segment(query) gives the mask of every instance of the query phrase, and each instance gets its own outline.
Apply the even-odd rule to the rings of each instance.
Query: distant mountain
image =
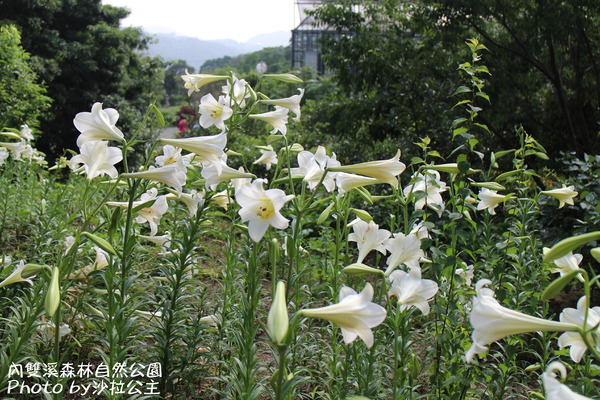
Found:
[[[229,39],[213,40],[201,40],[196,38],[168,33],[149,34],[157,41],[149,46],[148,53],[151,56],[159,56],[168,61],[172,61],[180,59],[186,60],[187,64],[192,66],[198,71],[199,67],[207,60],[228,56],[233,57],[242,54],[250,53],[268,47],[286,46],[290,44],[291,32],[282,31],[273,33],[260,35],[256,36],[244,43],[237,42]]]

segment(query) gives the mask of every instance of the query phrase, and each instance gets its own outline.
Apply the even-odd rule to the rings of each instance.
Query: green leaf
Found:
[[[465,86],[459,86],[452,95],[457,95],[463,93],[471,92],[471,89]]]

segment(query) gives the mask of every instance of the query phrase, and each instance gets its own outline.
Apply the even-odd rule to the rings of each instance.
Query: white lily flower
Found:
[[[80,148],[80,154],[73,156],[70,161],[70,166],[75,170],[82,164],[88,180],[92,179],[99,176],[106,175],[114,179],[118,176],[118,170],[113,166],[122,160],[122,153],[120,149],[115,147],[108,147],[108,142],[97,140],[84,142]]]
[[[46,341],[53,342],[55,339],[55,330],[56,326],[54,322],[43,322],[38,325],[38,329],[41,334]],[[65,336],[71,333],[71,329],[69,328],[68,324],[62,324],[59,328],[58,335],[59,333],[59,340]]]
[[[143,204],[154,200],[154,203],[150,206],[137,211],[138,216],[136,218],[136,222],[141,223],[149,222],[151,232],[150,236],[156,236],[158,225],[162,216],[168,209],[167,199],[165,195],[158,196],[158,191],[156,188],[152,188],[140,196],[140,200],[132,202],[132,208],[135,208]],[[120,207],[126,209],[130,206],[128,202],[106,202],[106,205],[114,207]]]
[[[284,229],[288,227],[289,220],[285,219],[281,214],[280,211],[287,201],[291,200],[294,196],[287,196],[281,189],[271,189],[264,191],[263,186],[266,180],[260,179],[256,179],[249,185],[241,187],[235,195],[237,203],[241,206],[239,213],[243,222],[249,222],[248,229],[251,239],[256,242],[260,242],[270,225],[277,229]]]
[[[211,203],[213,203],[221,207],[225,210],[226,210],[228,209],[228,205],[232,202],[228,192],[227,190],[224,190],[214,194],[211,198]]]
[[[548,365],[546,370],[542,375],[545,391],[545,396],[546,400],[593,400],[589,398],[578,394],[574,392],[568,387],[557,380],[554,371],[559,371],[561,375],[561,379],[566,379],[567,371],[564,365],[558,361],[553,361]]]
[[[460,276],[467,286],[471,286],[472,281],[474,276],[474,266],[472,265],[468,265],[464,262],[462,262],[463,268],[458,268],[455,270],[455,274],[459,276]]]
[[[522,333],[542,331],[575,331],[579,328],[576,324],[547,320],[522,313],[502,306],[494,297],[494,290],[484,287],[492,282],[486,279],[480,279],[475,286],[477,295],[473,297],[470,321],[474,329],[472,336],[473,344],[465,356],[466,362],[471,362],[476,354],[482,353],[488,350],[486,344],[497,341],[505,337]]]
[[[187,206],[190,216],[196,215],[198,208],[204,204],[204,197],[206,193],[204,190],[197,192],[196,190],[192,190],[188,193],[181,193],[178,195],[168,194],[166,199],[176,199],[181,201]]]
[[[3,165],[8,158],[10,153],[9,153],[8,149],[4,147],[0,147],[0,166]]]
[[[341,196],[355,188],[376,184],[383,183],[377,179],[354,174],[347,173],[343,172],[338,172],[335,178],[336,183],[338,190],[338,194],[341,198]]]
[[[224,95],[229,96],[231,103],[230,105],[232,106],[236,104],[243,109],[246,104],[246,99],[250,97],[250,93],[247,89],[248,83],[245,79],[238,79],[235,74],[232,74],[233,86],[228,80],[226,85],[222,87],[222,91]]]
[[[423,222],[419,222],[419,223],[414,225],[409,233],[409,234],[413,234],[419,238],[421,240],[428,238],[430,238],[429,232],[427,227],[423,225]]]
[[[209,83],[221,80],[227,79],[229,77],[225,76],[202,74],[189,74],[186,68],[186,75],[182,75],[181,78],[185,81],[184,86],[188,91],[188,97],[194,92],[199,90],[199,88]]]
[[[301,111],[300,110],[300,103],[304,93],[304,89],[298,87],[298,91],[301,93],[298,95],[294,95],[290,97],[286,98],[275,99],[265,100],[260,100],[261,103],[287,108],[291,112],[296,116],[292,119],[296,122],[300,120]]]
[[[156,168],[152,166],[147,170],[130,173],[125,173],[121,175],[123,178],[144,179],[163,183],[171,187],[177,191],[177,193],[181,193],[184,185],[186,184],[187,176],[186,174],[187,170],[181,159],[179,164],[170,164]]]
[[[27,141],[30,141],[34,139],[34,137],[31,130],[28,126],[27,124],[23,124],[22,126],[21,124],[21,129],[19,135],[19,136]]]
[[[22,151],[23,151],[25,145],[25,141],[20,141],[18,142],[0,142],[0,146],[5,148],[9,150],[11,153],[13,159],[18,160],[20,159]]]
[[[229,99],[224,96],[219,96],[218,101],[209,93],[201,98],[199,109],[200,116],[199,123],[204,128],[208,128],[213,125],[218,128],[223,132],[227,130],[224,121],[228,119],[233,115],[233,111],[229,106]]]
[[[558,258],[553,261],[557,268],[552,269],[552,273],[558,273],[562,276],[576,270],[580,269],[579,265],[584,257],[580,254],[573,254],[572,251],[562,257]],[[579,280],[583,280],[583,276],[578,275]]]
[[[287,132],[288,113],[289,111],[287,108],[276,106],[274,111],[264,113],[260,114],[251,114],[247,116],[250,118],[257,119],[265,122],[270,124],[274,129],[269,133],[274,134],[277,132],[281,132],[281,134],[285,136]]]
[[[168,144],[162,147],[163,154],[155,157],[155,161],[158,166],[177,165],[183,165],[186,169],[190,164],[190,158],[181,156],[182,149]]]
[[[585,295],[578,300],[577,309],[571,308],[565,308],[561,313],[559,318],[562,323],[573,324],[586,330],[590,330],[587,336],[588,341],[593,345],[600,342],[600,307],[594,307],[587,310],[587,300]],[[587,350],[587,346],[579,332],[565,332],[558,338],[558,343],[561,348],[570,347],[570,356],[573,361],[579,363]],[[586,318],[587,313],[587,322]]]
[[[393,271],[389,276],[391,283],[391,287],[388,293],[389,297],[397,297],[401,312],[412,306],[417,307],[425,316],[431,311],[428,302],[438,291],[438,286],[436,282],[426,279],[421,279],[421,271],[418,267],[417,269],[412,269],[407,273],[401,270]]]
[[[96,252],[95,261],[91,264],[76,271],[71,274],[69,278],[71,279],[82,280],[86,277],[91,273],[95,271],[100,270],[104,268],[109,265],[107,257],[108,257],[108,253],[96,246],[92,247]]]
[[[385,272],[385,276],[389,276],[396,268],[402,264],[406,265],[411,269],[420,269],[419,260],[425,255],[421,247],[421,240],[414,234],[405,235],[402,233],[395,233],[393,237],[385,240],[383,244],[386,249],[391,253],[388,257],[387,262],[388,267]]]
[[[210,326],[217,327],[220,322],[220,320],[218,316],[214,314],[210,314],[212,315],[205,316],[200,318],[199,322]]]
[[[239,179],[256,178],[254,174],[244,172],[243,170],[236,170],[228,166],[224,160],[226,160],[226,155],[220,160],[218,165],[211,163],[205,163],[202,168],[201,174],[204,179],[205,177],[205,186],[214,191],[219,183],[234,179]]]
[[[480,200],[477,206],[477,210],[482,210],[487,209],[491,215],[495,215],[495,209],[499,204],[504,202],[506,197],[505,195],[499,195],[496,191],[485,188],[481,188],[478,196]]]
[[[233,188],[235,194],[242,187],[246,185],[251,183],[253,178],[255,178],[254,174],[250,177],[232,178],[229,183],[229,186]],[[242,174],[246,173],[243,167],[239,167],[238,171]]]
[[[371,177],[391,185],[397,189],[398,187],[398,181],[397,176],[401,174],[405,169],[405,165],[399,161],[402,152],[398,150],[395,156],[387,160],[381,160],[355,164],[351,165],[339,166],[331,168],[331,171],[346,172]]]
[[[167,250],[170,246],[171,240],[171,236],[169,232],[166,232],[166,234],[159,236],[154,236],[138,235],[139,238],[146,240],[152,243],[157,246],[162,250]]]
[[[353,233],[348,235],[348,241],[352,241],[356,242],[359,250],[359,253],[357,263],[362,263],[364,259],[371,250],[376,250],[385,255],[387,251],[383,244],[385,240],[389,238],[391,235],[390,231],[383,229],[379,229],[378,225],[372,221],[368,223],[362,220],[358,220],[353,225]]]
[[[25,282],[31,285],[34,285],[30,278],[36,275],[36,274],[42,270],[37,265],[33,264],[26,264],[22,259],[14,269],[11,274],[0,283],[0,288],[14,283],[21,282]]]
[[[124,140],[124,135],[115,125],[119,117],[118,111],[112,108],[102,109],[102,103],[97,102],[92,105],[91,112],[81,112],[76,115],[73,122],[77,130],[81,132],[77,140],[77,146],[81,148],[86,142],[102,140],[113,140],[121,142]]]
[[[438,171],[428,170],[423,173],[418,173],[416,176],[416,182],[405,187],[402,193],[407,197],[412,193],[421,192],[425,193],[425,196],[418,199],[415,203],[415,209],[422,209],[427,206],[435,211],[440,217],[445,205],[441,193],[446,192],[446,183],[440,180],[440,175]]]
[[[308,151],[300,151],[297,156],[299,168],[291,168],[291,176],[301,176],[303,181],[307,182],[307,186],[310,190],[314,190],[322,178],[326,168],[339,166],[340,162],[336,160],[336,154],[333,152],[331,157],[327,156],[326,149],[322,146],[318,146],[318,147],[314,154]],[[323,180],[323,184],[328,192],[332,192],[336,188],[335,178],[338,173],[328,172]]]
[[[270,170],[272,164],[277,164],[278,162],[277,153],[273,150],[272,146],[269,145],[264,147],[267,149],[260,149],[261,153],[261,157],[252,163],[255,164],[265,164],[267,170]]]
[[[370,283],[366,283],[366,285],[362,292],[357,294],[353,289],[345,286],[341,288],[339,296],[339,303],[320,308],[300,310],[299,313],[306,317],[325,319],[337,325],[341,328],[344,341],[347,344],[351,343],[359,336],[370,349],[374,343],[374,337],[371,329],[381,324],[386,319],[386,309],[377,304],[372,302],[374,292]]]
[[[573,198],[579,194],[575,191],[575,187],[572,185],[568,187],[564,184],[562,188],[560,188],[546,191],[542,191],[539,193],[551,196],[559,200],[559,208],[562,208],[565,204],[574,205],[574,201]]]
[[[149,222],[150,230],[150,236],[155,236],[157,232],[160,220],[164,214],[168,210],[168,206],[166,196],[162,195],[162,196],[155,197],[156,199],[154,203],[150,206],[142,209],[137,212],[136,222],[141,223]],[[145,193],[141,197],[141,203],[152,200],[152,194]]]
[[[202,163],[207,162],[212,163],[218,170],[220,167],[220,160],[224,153],[224,149],[227,143],[227,137],[226,133],[219,133],[221,134],[210,136],[205,136],[177,139],[160,139],[161,143],[169,144],[183,149],[196,154],[195,161]]]

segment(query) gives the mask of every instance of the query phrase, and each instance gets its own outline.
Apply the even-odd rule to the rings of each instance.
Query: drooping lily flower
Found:
[[[167,199],[165,195],[158,196],[158,190],[155,188],[151,188],[146,193],[142,194],[139,201],[134,201],[131,206],[135,208],[143,204],[154,200],[153,204],[138,211],[137,212],[136,222],[141,223],[149,222],[151,232],[149,236],[155,236],[157,232],[159,222],[163,215],[168,209]],[[128,202],[107,202],[107,206],[126,208],[130,207]]]
[[[580,254],[573,254],[572,251],[565,255],[561,257],[554,260],[553,261],[557,268],[552,269],[552,273],[558,273],[562,276],[573,271],[580,269],[579,265],[584,257]],[[583,280],[583,276],[578,275],[579,280]]]
[[[177,193],[181,193],[184,185],[186,184],[187,177],[186,173],[187,169],[183,164],[178,165],[176,164],[170,164],[156,168],[151,166],[148,170],[129,173],[125,173],[121,175],[123,178],[144,179],[163,183],[171,187],[177,191]]]
[[[376,184],[383,183],[377,179],[354,174],[347,173],[343,172],[339,172],[335,177],[335,180],[338,188],[338,192],[339,196],[341,196],[355,188]]]
[[[243,79],[238,79],[235,74],[232,74],[233,85],[228,80],[226,85],[222,87],[223,94],[229,97],[231,101],[231,106],[237,104],[239,108],[244,108],[246,104],[246,99],[250,97],[250,93],[247,89],[248,85],[247,81]]]
[[[462,262],[463,268],[458,268],[455,270],[455,274],[459,276],[460,276],[467,286],[471,286],[472,281],[474,276],[474,266],[472,265],[468,265],[464,262]]]
[[[405,235],[402,233],[395,233],[393,237],[384,241],[383,246],[391,253],[387,259],[387,263],[388,267],[385,272],[385,276],[389,276],[396,268],[402,264],[406,265],[411,269],[420,269],[419,260],[425,255],[421,247],[421,240],[414,234]]]
[[[372,250],[376,250],[385,255],[387,251],[383,244],[385,240],[389,238],[391,234],[388,230],[380,229],[378,225],[372,221],[368,223],[362,220],[358,220],[353,226],[353,233],[348,235],[348,241],[352,241],[356,242],[359,250],[359,253],[357,263],[362,263],[367,254]]]
[[[31,130],[28,126],[27,124],[23,124],[22,126],[21,124],[21,129],[19,133],[19,136],[29,142],[30,140],[31,142],[34,138]]]
[[[169,232],[167,232],[163,235],[159,236],[154,236],[138,235],[139,238],[149,241],[163,250],[169,249],[171,241],[171,236]]]
[[[257,160],[252,163],[255,164],[265,164],[267,170],[270,170],[271,165],[278,163],[277,153],[274,151],[272,146],[268,145],[261,148],[260,147],[261,155]]]
[[[274,134],[277,132],[281,132],[282,135],[286,135],[287,131],[288,114],[289,110],[287,108],[276,106],[274,111],[264,113],[260,114],[251,114],[247,116],[250,118],[257,119],[265,122],[273,126],[273,130],[269,133]]]
[[[561,375],[561,379],[566,379],[567,371],[564,365],[558,361],[553,361],[548,365],[546,370],[542,375],[542,379],[544,384],[546,400],[593,400],[589,398],[578,394],[574,392],[567,386],[559,382],[554,371],[559,371]]]
[[[298,311],[301,315],[307,317],[325,319],[337,325],[341,328],[344,341],[347,344],[351,343],[359,336],[370,349],[374,343],[374,337],[371,329],[381,324],[386,319],[386,309],[377,304],[372,302],[374,292],[370,283],[366,283],[366,285],[362,292],[358,293],[352,289],[345,286],[341,288],[339,296],[339,303],[315,309],[306,309]]]
[[[574,201],[573,198],[579,194],[576,192],[574,186],[572,185],[568,187],[564,185],[562,188],[545,191],[542,191],[539,193],[551,196],[559,200],[559,208],[562,208],[565,204],[574,205]]]
[[[118,176],[118,170],[113,166],[122,160],[122,153],[120,149],[115,147],[108,147],[108,142],[97,140],[84,142],[80,148],[80,154],[73,156],[70,161],[71,168],[76,169],[82,164],[88,180],[99,176],[106,175],[114,179]]]
[[[218,170],[220,167],[220,160],[224,153],[224,149],[227,143],[227,136],[224,132],[219,134],[211,136],[203,136],[179,139],[159,139],[160,142],[178,147],[193,153],[196,154],[195,160],[201,163],[206,162],[212,163]]]
[[[221,80],[227,79],[229,77],[225,76],[202,74],[189,74],[186,68],[186,74],[180,77],[185,81],[184,86],[188,91],[188,97],[194,92],[198,90],[203,86],[209,83]]]
[[[436,282],[426,279],[421,279],[421,268],[412,269],[407,273],[401,270],[393,271],[389,276],[392,285],[388,293],[389,297],[396,297],[400,306],[400,312],[412,306],[416,307],[425,315],[429,314],[430,308],[428,301],[438,292],[438,286]]]
[[[587,298],[584,296],[579,299],[576,309],[572,308],[567,308],[563,310],[559,317],[561,323],[573,324],[582,328],[590,331],[587,336],[588,342],[593,345],[600,342],[600,307],[587,308]],[[587,345],[579,332],[565,332],[558,338],[558,343],[561,348],[566,347],[570,347],[570,356],[573,361],[579,363],[587,350]]]
[[[9,153],[8,149],[4,147],[0,147],[0,166],[4,164],[6,159],[8,159],[9,155]]]
[[[223,96],[219,97],[218,101],[209,93],[201,98],[199,109],[200,115],[199,123],[204,128],[208,128],[213,125],[218,128],[223,132],[227,130],[224,121],[228,119],[233,115],[233,111],[229,106],[229,101]]]
[[[205,186],[214,191],[219,183],[234,179],[241,179],[256,178],[255,174],[248,173],[241,170],[236,170],[228,166],[225,161],[227,156],[223,156],[217,165],[210,163],[205,163],[202,168],[201,174],[204,179],[205,177]]]
[[[296,122],[300,120],[301,111],[300,110],[300,103],[304,93],[304,89],[298,88],[300,94],[296,95],[286,98],[275,99],[265,100],[260,100],[261,103],[268,104],[285,108],[292,112],[296,116],[292,119]]]
[[[73,122],[77,130],[81,132],[77,140],[77,146],[81,148],[86,142],[102,140],[113,140],[121,142],[124,140],[124,135],[115,125],[119,117],[118,111],[112,108],[102,109],[102,103],[97,102],[92,105],[91,112],[81,112],[76,115]]]
[[[270,225],[277,229],[283,229],[287,228],[289,221],[282,216],[280,212],[285,203],[293,198],[293,196],[287,196],[281,189],[270,189],[265,191],[263,188],[264,179],[256,179],[249,185],[241,187],[235,194],[237,203],[241,206],[239,213],[243,222],[249,222],[248,229],[251,239],[256,242],[260,242]]]
[[[35,264],[26,264],[22,259],[10,275],[1,282],[0,283],[0,288],[14,283],[21,282],[26,282],[33,286],[33,284],[30,278],[34,276],[43,270],[43,269],[48,268],[47,266]]]
[[[497,194],[496,190],[492,190],[485,188],[481,188],[478,196],[480,201],[477,206],[477,210],[483,210],[487,209],[490,214],[495,216],[495,209],[498,205],[506,200],[506,195]]]
[[[195,216],[198,210],[198,208],[204,204],[204,197],[206,193],[203,189],[201,192],[194,190],[192,190],[188,193],[181,193],[178,195],[172,194],[167,194],[167,199],[176,199],[181,201],[187,206],[188,210],[190,216]]]
[[[307,182],[307,186],[310,190],[314,190],[322,178],[323,180],[323,184],[328,192],[332,192],[336,188],[335,178],[338,173],[332,172],[327,172],[327,175],[323,178],[326,169],[332,167],[340,165],[340,162],[336,160],[336,155],[334,152],[331,157],[327,155],[325,147],[319,145],[314,154],[308,151],[300,151],[297,156],[298,163],[299,167],[291,169],[291,176],[301,176],[303,181]]]
[[[438,171],[428,170],[423,173],[418,173],[413,179],[414,183],[407,186],[403,189],[403,193],[406,197],[421,192],[425,194],[424,196],[415,201],[415,209],[422,209],[426,206],[434,210],[441,216],[441,214],[444,209],[444,202],[441,193],[446,192],[446,183],[440,180],[440,176]]]
[[[0,147],[2,147],[7,149],[11,152],[12,156],[12,158],[16,160],[20,159],[22,151],[23,151],[25,145],[25,141],[21,141],[17,142],[0,142]]]
[[[401,174],[405,169],[405,165],[399,161],[402,152],[398,150],[395,156],[387,160],[374,161],[350,165],[332,167],[330,171],[345,172],[371,177],[391,185],[397,189],[398,187],[398,181],[397,176]]]
[[[578,326],[573,323],[561,322],[543,319],[529,315],[504,307],[495,299],[493,290],[484,287],[492,282],[486,279],[480,279],[475,286],[477,295],[473,297],[470,321],[474,329],[472,336],[473,343],[465,358],[467,362],[471,362],[476,354],[483,353],[489,349],[484,345],[500,340],[505,337],[522,333],[542,331],[577,331]]]

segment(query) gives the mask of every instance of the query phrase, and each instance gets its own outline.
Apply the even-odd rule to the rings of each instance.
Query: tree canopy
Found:
[[[37,147],[56,156],[65,148],[73,147],[77,132],[73,126],[72,121],[77,112],[89,110],[94,101],[104,102],[106,107],[117,107],[121,114],[120,125],[126,130],[132,127],[140,116],[140,110],[145,108],[158,95],[162,96],[162,61],[145,56],[142,52],[147,46],[150,39],[134,28],[119,29],[119,22],[129,13],[126,9],[101,4],[101,0],[0,0],[1,16],[0,25],[14,24],[21,32],[23,46],[31,55],[31,63],[35,71],[48,88],[48,94],[53,100],[52,106],[42,119],[40,127],[44,134],[37,143]]]

